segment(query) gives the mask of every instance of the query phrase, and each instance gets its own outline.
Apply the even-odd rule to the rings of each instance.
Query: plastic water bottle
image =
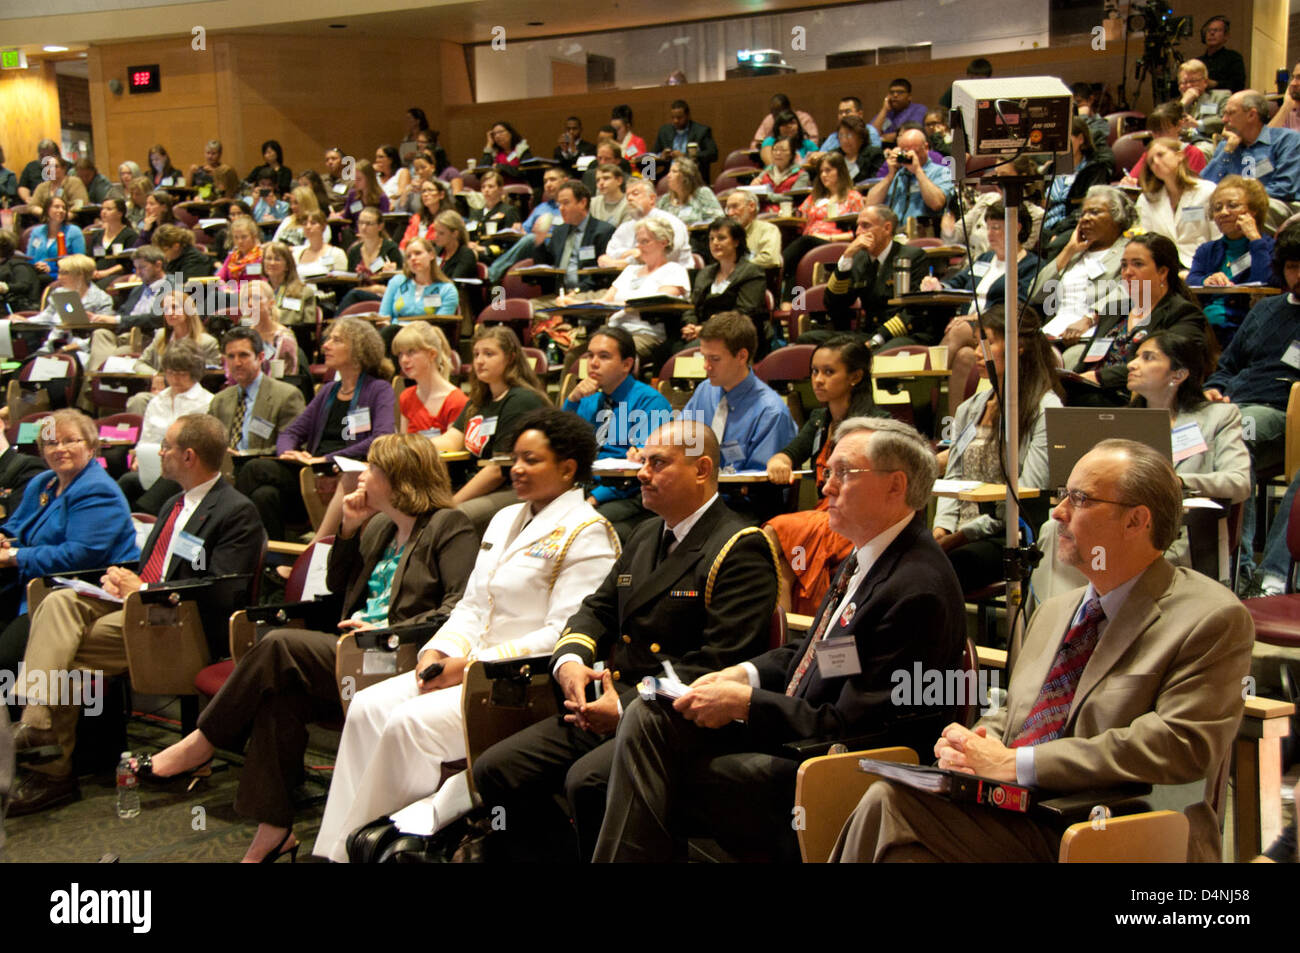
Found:
[[[142,812],[137,778],[132,766],[132,752],[126,751],[121,753],[121,759],[116,770],[116,808],[118,817],[125,819],[134,818]]]

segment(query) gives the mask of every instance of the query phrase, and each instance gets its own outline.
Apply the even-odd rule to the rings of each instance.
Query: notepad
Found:
[[[127,441],[133,443],[137,440],[140,428],[126,423],[100,425],[99,432],[100,440],[113,441]]]

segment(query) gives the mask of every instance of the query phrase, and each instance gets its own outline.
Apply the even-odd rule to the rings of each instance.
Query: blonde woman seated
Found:
[[[219,341],[204,330],[194,302],[183,290],[173,289],[162,298],[163,327],[156,332],[154,337],[136,364],[136,373],[154,373],[151,392],[134,394],[127,402],[127,412],[143,414],[153,394],[163,390],[167,383],[161,374],[162,358],[170,344],[187,339],[196,345],[206,366],[216,367],[221,365]]]
[[[292,190],[288,198],[290,213],[280,223],[273,235],[273,240],[293,247],[305,243],[305,233],[303,227],[308,214],[322,211],[314,191],[310,187],[298,186]],[[324,241],[328,243],[331,239],[331,230],[327,223],[324,233]]]
[[[686,268],[669,258],[674,250],[673,228],[667,221],[647,217],[637,227],[635,233],[639,261],[635,261],[623,270],[600,301],[621,305],[629,299],[657,295],[686,296],[691,284]],[[626,309],[613,315],[607,320],[610,326],[621,327],[632,334],[638,356],[647,359],[666,339],[666,331],[662,321],[651,322],[643,319],[637,310]],[[555,301],[562,306],[574,302],[577,298],[562,293]]]
[[[93,282],[92,278],[95,271],[95,260],[84,254],[72,254],[57,260],[58,277],[46,293],[43,309],[37,314],[26,319],[31,322],[59,326],[62,322],[49,293],[56,289],[69,290],[77,294],[92,321],[114,321],[115,306],[110,296]]]
[[[468,401],[466,394],[449,380],[452,371],[449,343],[441,330],[421,320],[402,327],[393,339],[392,352],[397,359],[402,376],[415,384],[405,388],[399,396],[399,433],[418,433],[431,439],[450,431]]]
[[[592,428],[575,414],[544,407],[523,416],[511,445],[510,475],[520,502],[497,513],[488,528],[463,597],[440,630],[422,649],[414,672],[398,675],[357,693],[349,708],[325,811],[313,853],[339,862],[347,861],[345,839],[352,830],[438,790],[444,763],[465,758],[461,684],[470,661],[550,654],[570,617],[608,574],[620,550],[613,528],[585,501],[581,484],[590,479],[597,448]],[[450,780],[423,812],[434,811],[433,829],[471,808],[464,773]],[[442,672],[426,682],[419,674],[436,662]]]
[[[1129,364],[1127,387],[1133,397],[1131,406],[1167,409],[1173,438],[1174,469],[1184,487],[1204,496],[1233,504],[1245,501],[1250,494],[1250,458],[1243,437],[1241,412],[1236,404],[1206,401],[1203,391],[1209,365],[1203,337],[1178,328],[1155,331],[1139,345],[1136,356]],[[1087,580],[1075,569],[1061,565],[1054,557],[1060,528],[1051,519],[1040,530],[1040,543],[1044,556],[1032,577],[1034,593],[1038,602],[1086,584]],[[1176,565],[1191,566],[1188,531],[1185,524],[1164,556]]]
[[[1146,231],[1163,235],[1173,241],[1178,250],[1182,274],[1186,275],[1198,247],[1221,236],[1211,212],[1211,197],[1216,189],[1216,183],[1198,178],[1189,168],[1187,156],[1176,139],[1158,137],[1147,149],[1146,160],[1139,179],[1143,191],[1136,204],[1139,223]]]
[[[314,324],[316,315],[316,292],[314,286],[304,283],[299,276],[293,252],[288,245],[278,241],[273,241],[263,245],[263,278],[273,293],[274,302],[279,313],[279,320],[285,325]]]
[[[262,365],[263,372],[276,379],[296,376],[298,372],[298,354],[296,338],[292,330],[278,320],[281,312],[275,302],[275,294],[267,281],[246,282],[241,288],[239,297],[240,303],[241,323],[256,330],[263,342]]]

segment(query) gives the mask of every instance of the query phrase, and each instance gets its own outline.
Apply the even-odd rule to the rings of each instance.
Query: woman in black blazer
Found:
[[[765,300],[766,273],[748,260],[744,228],[732,218],[719,218],[711,224],[709,234],[709,248],[714,261],[696,273],[692,295],[693,309],[684,313],[680,337],[674,346],[674,351],[681,350],[697,338],[700,327],[713,315],[726,311],[737,311],[750,317],[755,324],[759,345],[754,360],[769,351],[769,332],[768,311]]]
[[[1219,350],[1216,337],[1209,333],[1206,318],[1179,274],[1180,262],[1177,248],[1169,238],[1155,233],[1147,233],[1130,238],[1123,254],[1120,275],[1127,288],[1129,313],[1094,315],[1094,332],[1083,344],[1083,351],[1073,368],[1079,379],[1067,379],[1065,383],[1070,405],[1119,406],[1130,402],[1127,387],[1128,365],[1135,357],[1139,345],[1154,331],[1175,328],[1204,340],[1211,365],[1218,361]]]

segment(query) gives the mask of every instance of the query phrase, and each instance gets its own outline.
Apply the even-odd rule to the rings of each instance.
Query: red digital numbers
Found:
[[[148,86],[151,80],[151,74],[147,71],[139,71],[132,74],[132,83],[136,86]]]

